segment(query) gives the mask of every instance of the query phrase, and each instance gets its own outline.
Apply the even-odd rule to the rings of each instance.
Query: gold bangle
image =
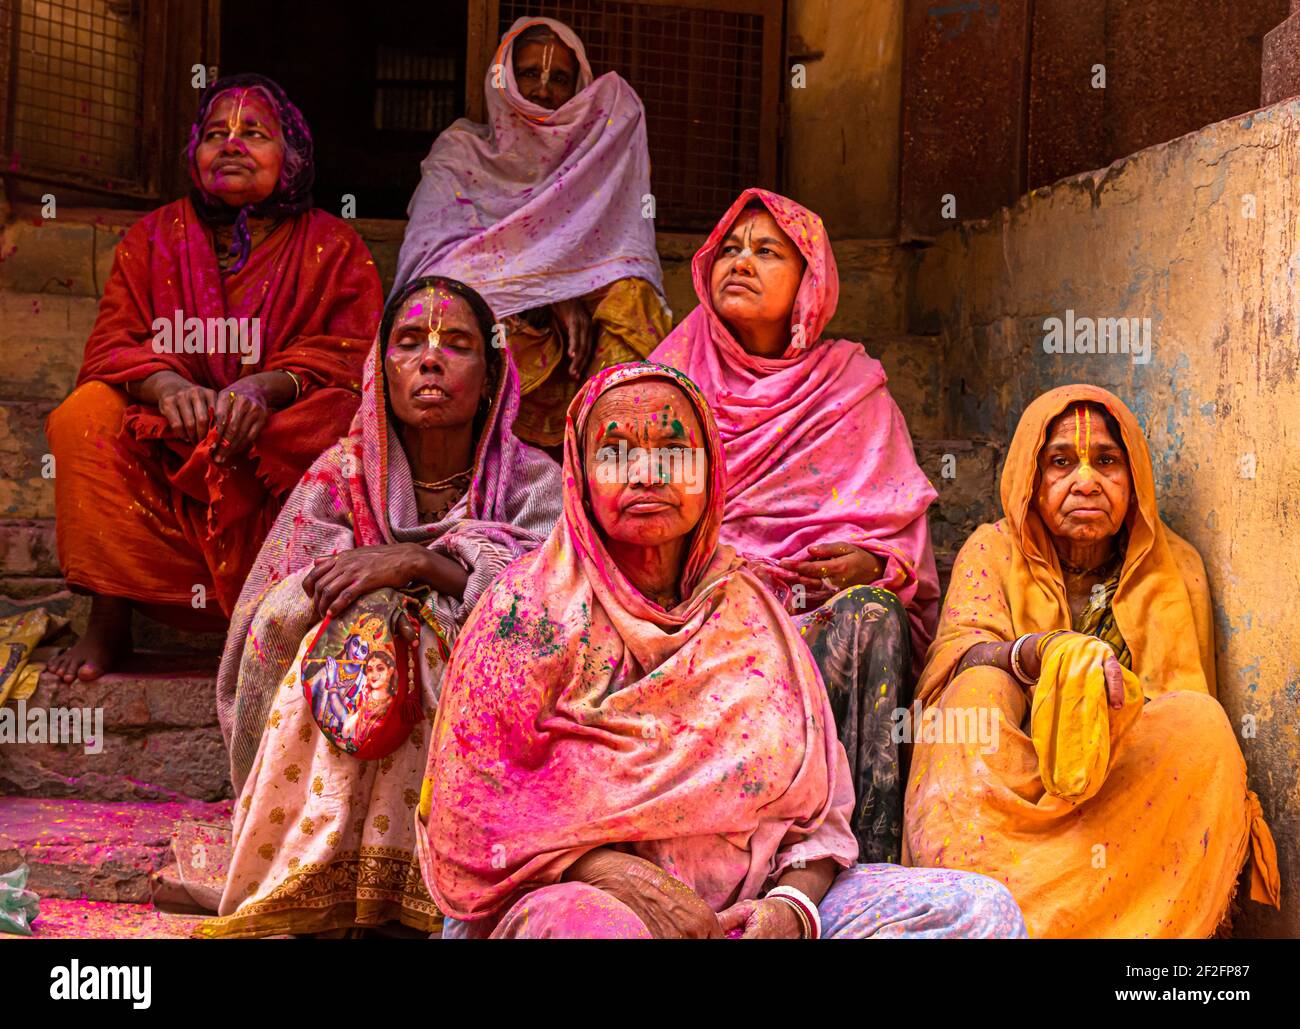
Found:
[[[296,402],[300,398],[302,390],[302,382],[298,375],[287,369],[281,369],[279,370],[290,377],[295,387],[295,395],[292,401]]]

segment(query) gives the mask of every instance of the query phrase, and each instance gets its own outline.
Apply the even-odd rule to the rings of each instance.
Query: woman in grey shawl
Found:
[[[218,708],[237,794],[231,859],[218,917],[202,924],[203,936],[244,936],[327,931],[399,921],[415,929],[433,929],[440,920],[414,860],[413,820],[446,652],[477,599],[508,562],[538,545],[559,517],[561,496],[559,468],[546,456],[516,439],[511,430],[519,405],[518,377],[508,350],[492,346],[493,315],[478,294],[457,281],[431,275],[406,284],[389,302],[363,376],[361,405],[348,435],[322,454],[292,493],[263,547],[238,601],[218,679]],[[334,746],[317,727],[298,676],[301,659],[324,616],[339,614],[367,592],[425,586],[418,655],[424,715],[406,744],[380,761],[359,760]]]

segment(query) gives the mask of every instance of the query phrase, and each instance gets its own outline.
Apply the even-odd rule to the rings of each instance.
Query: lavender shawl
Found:
[[[437,138],[422,165],[422,179],[408,207],[409,220],[399,258],[396,284],[427,274],[447,275],[473,286],[499,318],[558,301],[580,297],[625,277],[645,278],[664,295],[653,220],[642,213],[651,189],[643,105],[633,89],[613,71],[594,81],[582,43],[568,26],[548,18],[519,18],[502,39],[486,77],[487,125],[460,119]],[[576,53],[579,67],[578,93],[558,110],[552,111],[526,100],[516,87],[512,59],[514,40],[526,27],[544,23]]]
[[[385,402],[383,374],[377,339],[364,367],[361,404],[348,435],[322,453],[290,495],[263,546],[235,606],[217,681],[218,716],[231,761],[231,778],[237,795],[242,789],[258,749],[269,705],[306,633],[318,622],[302,583],[315,558],[362,546],[417,542],[457,560],[470,572],[462,599],[430,594],[424,610],[452,644],[465,618],[496,575],[515,558],[535,548],[549,533],[561,512],[562,494],[559,468],[548,456],[518,440],[511,431],[519,406],[518,375],[508,350],[501,349],[502,373],[476,453],[471,488],[443,519],[433,524],[420,524],[408,462]],[[425,704],[436,705],[440,682],[423,682]],[[436,636],[427,625],[422,627],[421,649],[436,646]]]

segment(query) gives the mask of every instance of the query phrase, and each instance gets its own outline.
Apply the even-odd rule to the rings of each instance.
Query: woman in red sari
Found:
[[[121,241],[74,391],[50,416],[45,429],[56,463],[56,528],[61,567],[71,589],[93,596],[87,632],[48,667],[66,681],[97,678],[129,653],[131,607],[184,627],[223,628],[253,560],[285,497],[319,453],[345,433],[358,405],[361,369],[383,307],[380,283],[367,247],[342,220],[312,207],[313,146],[307,123],[277,84],[257,74],[222,78],[204,92],[189,143],[192,194],[144,216]]]

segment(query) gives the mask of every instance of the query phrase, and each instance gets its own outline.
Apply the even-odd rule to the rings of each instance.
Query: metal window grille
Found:
[[[539,15],[555,18],[571,26],[583,41],[595,76],[614,69],[630,83],[644,102],[658,226],[664,230],[708,230],[743,187],[754,185],[776,186],[777,105],[779,101],[781,3],[717,0],[707,6],[615,0],[554,0],[550,2],[499,1],[495,38],[484,41],[489,52],[517,17]],[[482,92],[482,76],[467,87]]]
[[[437,134],[450,125],[459,114],[458,90],[460,73],[456,52],[434,54],[381,44],[377,50],[374,125],[377,130]]]
[[[8,93],[3,116],[4,171],[19,176],[73,184],[97,190],[145,195],[156,191],[157,172],[150,157],[150,133],[145,131],[146,99],[153,81],[143,62],[150,36],[148,0],[3,0],[0,4],[0,77]]]

